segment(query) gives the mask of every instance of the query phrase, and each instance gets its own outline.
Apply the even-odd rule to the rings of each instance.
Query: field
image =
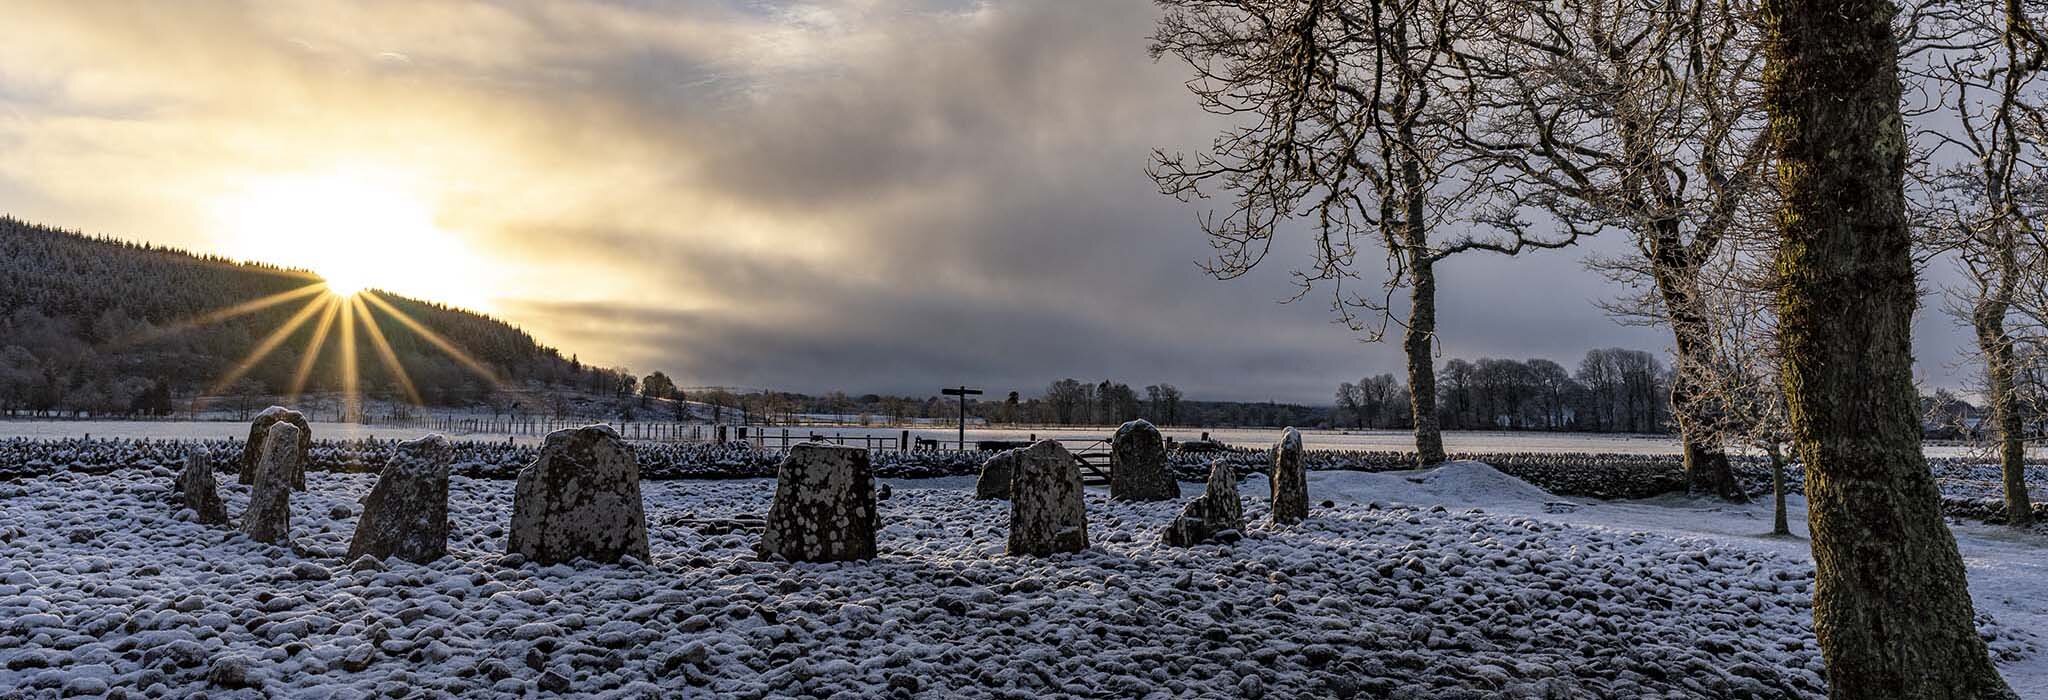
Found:
[[[1672,436],[1652,435],[1484,431],[1446,431],[1444,440],[1450,452],[1499,453],[1674,455],[1681,451]],[[164,440],[246,438],[247,423],[235,421],[38,421],[0,420],[0,438],[60,439],[85,437]],[[1413,439],[1409,432],[1386,430],[1360,431],[1304,430],[1305,445],[1312,450],[1412,451]],[[815,434],[830,438],[897,438],[903,429],[813,426],[790,428],[755,426],[749,433],[765,436],[770,446],[780,446],[785,430],[792,444]],[[1024,440],[1031,437],[1094,440],[1108,438],[1114,427],[1069,427],[1026,429],[967,429],[966,440]],[[1277,439],[1278,429],[1221,428],[1217,429],[1165,428],[1162,433],[1179,441],[1194,440],[1205,434],[1234,446],[1265,447]],[[314,422],[312,428],[320,439],[410,439],[425,433],[421,429],[344,423]],[[497,432],[452,434],[450,438],[475,441],[511,441],[521,444],[536,444],[537,436]],[[956,439],[956,429],[911,428],[912,437],[950,442]],[[1959,446],[1929,444],[1926,452],[1933,457],[1963,456],[1969,451]],[[2029,454],[2044,454],[2039,448]]]
[[[1803,539],[1768,538],[1768,505],[1733,506],[1674,497],[1619,502],[1557,496],[1476,462],[1423,471],[1310,473],[1311,521],[1292,529],[1267,525],[1263,478],[1243,480],[1248,529],[1236,544],[1177,549],[1159,544],[1159,532],[1179,503],[1125,504],[1088,494],[1090,551],[1042,560],[1002,556],[1006,504],[971,499],[972,477],[888,480],[879,559],[859,564],[794,565],[756,560],[751,532],[716,525],[766,511],[773,484],[766,479],[644,481],[653,557],[623,566],[536,566],[504,555],[512,482],[456,475],[451,484],[451,556],[429,565],[342,560],[372,474],[309,473],[310,492],[294,496],[291,547],[263,546],[229,530],[201,526],[168,503],[169,466],[142,462],[106,473],[70,471],[0,485],[0,689],[0,698],[70,695],[353,698],[421,691],[460,697],[570,693],[614,697],[1042,697],[1050,695],[1421,698],[1821,697],[1825,688],[1810,622],[1811,561]],[[2047,536],[1957,520],[1983,635],[2022,697],[2048,700]],[[241,512],[249,492],[225,478],[230,513]],[[1804,502],[1792,497],[1794,531],[1803,538]]]

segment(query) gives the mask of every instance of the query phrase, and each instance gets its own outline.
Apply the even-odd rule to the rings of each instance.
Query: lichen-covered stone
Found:
[[[1228,464],[1220,461],[1212,464],[1205,490],[1201,496],[1187,504],[1178,518],[1168,524],[1161,541],[1171,546],[1185,547],[1212,541],[1227,541],[1242,530],[1242,504],[1238,495],[1236,470]]]
[[[1006,500],[1010,498],[1011,484],[1018,449],[1008,449],[997,454],[984,462],[977,480],[975,498],[979,500]]]
[[[241,531],[255,540],[279,545],[289,537],[291,476],[301,471],[299,443],[302,433],[298,427],[288,422],[277,422],[268,428],[254,473],[254,482],[249,506],[242,519]]]
[[[763,558],[778,557],[792,561],[826,562],[873,559],[876,551],[877,510],[868,452],[861,448],[808,442],[793,446],[777,469],[777,487],[757,551]]]
[[[203,452],[195,451],[187,455],[184,469],[179,474],[174,482],[174,488],[180,504],[194,511],[199,523],[212,525],[225,524],[229,519],[224,502],[219,496],[211,462]]]
[[[1045,556],[1056,553],[1081,551],[1088,547],[1087,524],[1081,477],[1073,456],[1057,441],[1045,440],[1015,451],[1011,489],[1012,508],[1007,553],[1011,555]]]
[[[507,551],[546,566],[579,558],[612,564],[629,555],[646,562],[649,550],[638,465],[628,447],[612,428],[603,424],[552,432],[545,438],[537,460],[518,472]]]
[[[1163,436],[1150,422],[1141,419],[1125,423],[1117,430],[1112,439],[1110,483],[1110,498],[1127,501],[1151,501],[1172,500],[1180,498],[1179,484],[1168,468]]]
[[[1271,517],[1274,524],[1291,524],[1300,522],[1308,517],[1308,500],[1302,438],[1296,429],[1289,427],[1283,430],[1282,438],[1272,449],[1272,468],[1269,473],[1272,498]]]
[[[361,500],[363,508],[346,559],[353,561],[365,555],[386,559],[394,557],[418,563],[430,562],[445,556],[449,526],[447,513],[451,448],[447,439],[437,434],[399,444],[371,492]]]
[[[253,421],[240,461],[239,484],[252,485],[268,431],[273,426],[280,423],[294,425],[299,431],[295,471],[289,475],[290,488],[305,490],[304,470],[309,461],[309,453],[312,441],[312,432],[305,418],[300,412],[279,406],[271,406],[258,414]]]

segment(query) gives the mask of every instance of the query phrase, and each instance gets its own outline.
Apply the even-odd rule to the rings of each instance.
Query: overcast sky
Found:
[[[1183,68],[1145,56],[1155,10],[1146,0],[960,3],[931,1],[596,3],[251,2],[243,3],[6,3],[0,60],[0,211],[54,225],[311,268],[347,263],[381,288],[483,308],[588,361],[670,372],[685,384],[925,393],[959,382],[1033,394],[1058,377],[1178,384],[1193,397],[1326,403],[1337,382],[1402,368],[1398,346],[1365,344],[1332,320],[1320,294],[1286,306],[1288,267],[1303,258],[1296,240],[1243,280],[1213,281],[1194,266],[1210,249],[1194,224],[1201,207],[1161,196],[1143,172],[1151,149],[1196,150],[1218,129],[1182,88]],[[1590,347],[1668,348],[1662,330],[1617,326],[1590,303],[1617,292],[1580,267],[1585,249],[1513,258],[1461,256],[1440,268],[1443,357],[1550,357],[1571,366]],[[1967,336],[1936,311],[1919,323],[1920,372],[1929,385],[1959,384],[1958,353]]]

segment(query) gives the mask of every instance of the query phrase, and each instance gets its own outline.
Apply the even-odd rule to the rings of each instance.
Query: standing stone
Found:
[[[776,493],[756,552],[763,558],[778,557],[791,561],[829,562],[872,559],[875,555],[878,517],[868,452],[861,448],[806,442],[793,446],[778,468]]]
[[[312,432],[303,415],[299,412],[279,406],[272,406],[259,413],[253,421],[242,455],[240,465],[239,484],[248,485],[254,484],[254,478],[269,429],[276,424],[283,423],[295,426],[299,431],[296,466],[289,476],[291,488],[305,490],[304,469],[309,460]]]
[[[976,500],[1009,500],[1015,465],[1019,452],[1016,448],[1000,452],[983,463],[976,487]]]
[[[1274,446],[1272,467],[1270,474],[1272,522],[1276,524],[1294,524],[1306,519],[1308,515],[1308,501],[1303,454],[1302,438],[1296,429],[1289,427],[1283,431],[1282,439]]]
[[[195,512],[199,523],[213,525],[226,524],[229,518],[224,504],[218,493],[211,462],[202,451],[194,451],[187,455],[185,466],[174,482],[174,488],[179,495],[181,504]]]
[[[1179,499],[1180,495],[1179,484],[1167,467],[1167,455],[1161,433],[1148,421],[1140,419],[1124,423],[1112,437],[1110,494],[1113,499],[1128,501],[1154,501]]]
[[[1044,556],[1062,552],[1078,552],[1088,547],[1087,523],[1080,472],[1073,456],[1057,441],[1045,440],[1028,447],[1015,450],[1011,488],[1012,509],[1007,554]]]
[[[1213,462],[1204,493],[1199,498],[1186,504],[1180,516],[1169,524],[1162,537],[1164,543],[1171,546],[1186,547],[1210,541],[1234,541],[1242,529],[1242,504],[1238,495],[1236,470],[1224,462]]]
[[[268,427],[261,454],[254,471],[254,481],[250,504],[242,519],[241,530],[254,540],[279,545],[289,537],[291,475],[298,472],[300,428],[287,422],[279,422]]]
[[[538,459],[518,472],[507,552],[523,555],[527,560],[547,566],[580,558],[611,564],[630,554],[644,562],[650,555],[637,461],[616,431],[606,424],[554,431],[545,437]]]
[[[446,555],[448,524],[447,512],[451,447],[446,437],[435,434],[397,445],[392,460],[383,469],[373,490],[361,500],[363,507],[346,559],[352,562],[365,554],[384,559],[394,557],[418,563],[430,562]]]

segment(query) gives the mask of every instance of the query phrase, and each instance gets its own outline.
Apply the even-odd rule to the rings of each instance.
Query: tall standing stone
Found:
[[[254,474],[254,482],[249,506],[242,519],[241,530],[251,538],[265,543],[280,544],[289,536],[291,478],[299,469],[301,430],[289,422],[278,422],[268,428]]]
[[[1044,440],[1025,448],[1017,448],[1011,484],[1012,509],[1007,554],[1044,556],[1062,552],[1078,552],[1088,547],[1087,523],[1080,472],[1073,456],[1057,441]]]
[[[1301,434],[1295,429],[1290,426],[1283,431],[1282,439],[1273,447],[1270,475],[1272,521],[1276,524],[1294,524],[1306,519],[1308,515],[1308,500]]]
[[[384,468],[371,492],[361,500],[363,507],[347,556],[352,561],[365,554],[384,559],[394,557],[418,563],[430,562],[445,555],[449,525],[447,511],[451,447],[447,439],[435,434],[397,445],[391,461]]]
[[[1110,494],[1113,499],[1128,501],[1154,501],[1179,499],[1180,495],[1179,484],[1168,469],[1166,452],[1162,435],[1150,422],[1141,419],[1124,423],[1112,437]]]
[[[757,551],[763,558],[778,557],[792,561],[826,562],[873,559],[876,552],[877,511],[868,452],[861,448],[807,442],[793,446],[778,468],[776,492]]]
[[[637,462],[617,432],[605,424],[553,431],[545,438],[537,460],[521,470],[517,477],[507,551],[544,565],[566,562],[579,558],[611,564],[628,555],[647,561],[649,549]]]
[[[268,432],[272,426],[282,423],[292,425],[299,430],[296,466],[294,472],[288,476],[291,488],[305,490],[304,470],[308,462],[312,436],[312,432],[305,418],[300,412],[279,406],[271,406],[258,414],[253,421],[242,455],[240,465],[239,483],[249,485],[254,483],[254,478]]]
[[[1198,498],[1185,506],[1180,516],[1170,523],[1163,534],[1162,541],[1171,546],[1187,547],[1214,540],[1233,539],[1231,535],[1242,531],[1242,504],[1238,495],[1236,471],[1229,464],[1220,461],[1213,463],[1204,493]]]
[[[1011,487],[1018,450],[1012,449],[1000,452],[984,462],[977,480],[975,498],[979,500],[1006,500],[1010,498]]]
[[[182,504],[196,513],[198,522],[211,525],[226,524],[229,518],[224,504],[219,495],[210,459],[203,452],[195,450],[187,455],[184,468],[176,478],[174,486]]]

